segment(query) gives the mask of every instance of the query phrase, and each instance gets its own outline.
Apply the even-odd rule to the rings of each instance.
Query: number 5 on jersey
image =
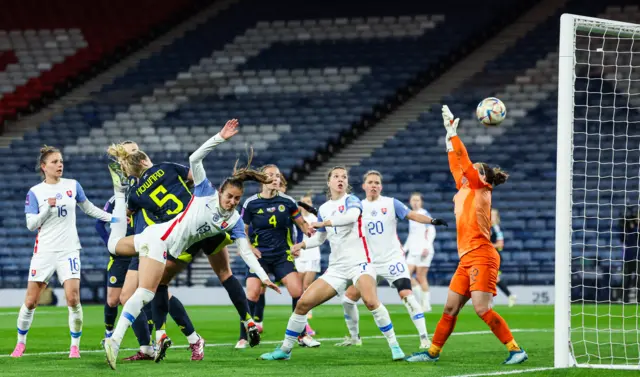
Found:
[[[167,215],[174,215],[179,213],[183,210],[184,206],[182,202],[173,194],[168,194],[166,189],[163,185],[159,185],[154,191],[149,194],[149,196],[160,208],[164,206],[167,202],[172,201],[176,204],[176,208],[173,210],[167,210]],[[157,196],[161,194],[167,194],[160,198]]]

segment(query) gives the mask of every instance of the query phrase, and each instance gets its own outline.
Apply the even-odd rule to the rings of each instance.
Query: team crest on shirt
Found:
[[[224,220],[221,224],[221,228],[223,229],[227,227],[228,225],[229,224],[225,221]]]
[[[387,208],[381,208],[381,213],[382,211],[383,215],[386,215],[387,211]]]
[[[56,199],[60,200],[61,198],[62,200],[62,195],[59,193],[56,194]]]
[[[338,207],[338,211],[341,213],[343,212],[345,207],[342,205]]]
[[[269,207],[271,208],[267,208],[267,211],[271,213],[274,212],[275,212],[276,208],[274,207]]]
[[[33,278],[36,274],[36,271],[37,270],[33,269],[31,271],[31,275]]]
[[[115,284],[117,282],[117,278],[115,276],[111,276],[110,279],[109,278],[111,284]]]
[[[167,258],[167,252],[166,249],[163,253],[163,257],[165,261]]]
[[[285,210],[285,206],[281,204],[281,205],[278,206],[278,210],[281,212],[284,212]]]
[[[377,212],[376,210],[372,210],[371,215],[373,217],[377,216]]]
[[[216,213],[214,213],[212,217],[212,219],[214,222],[218,222],[220,219],[220,215]]]
[[[73,193],[72,194],[72,190],[67,190],[66,193],[69,198],[71,198]]]

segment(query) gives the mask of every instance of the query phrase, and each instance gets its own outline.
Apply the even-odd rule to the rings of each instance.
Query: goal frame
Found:
[[[555,292],[554,315],[554,368],[578,367],[606,369],[623,369],[640,370],[640,365],[592,364],[580,364],[575,361],[571,343],[571,279],[572,225],[573,141],[574,119],[574,87],[575,73],[574,68],[575,58],[574,53],[576,44],[574,31],[582,29],[605,35],[615,31],[616,36],[627,35],[640,38],[638,31],[639,25],[629,23],[565,13],[560,17],[560,29],[558,75],[557,142],[556,197],[555,254]]]

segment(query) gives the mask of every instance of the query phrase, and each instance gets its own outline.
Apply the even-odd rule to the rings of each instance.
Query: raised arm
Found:
[[[453,137],[452,136],[451,140],[454,152],[459,161],[460,168],[462,169],[462,174],[466,177],[469,182],[469,186],[473,189],[479,189],[487,185],[481,180],[478,170],[475,169],[468,155],[466,148],[458,136],[457,135]]]
[[[453,150],[447,152],[450,170],[454,178],[456,186],[456,189],[460,189],[462,185],[463,172],[459,164],[459,161]]]
[[[227,140],[239,132],[238,127],[238,122],[235,118],[228,121],[220,132],[208,140],[194,152],[190,155],[189,159],[191,172],[193,176],[194,185],[197,187],[202,183],[207,181],[206,173],[202,161],[216,146]],[[194,195],[199,196],[195,190]]]
[[[80,183],[76,181],[76,199],[77,205],[81,208],[83,212],[91,217],[107,222],[112,222],[113,218],[112,214],[105,211],[97,207],[88,200]]]

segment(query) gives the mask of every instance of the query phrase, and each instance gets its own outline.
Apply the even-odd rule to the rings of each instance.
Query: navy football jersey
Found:
[[[292,228],[295,219],[302,216],[294,199],[282,193],[278,193],[277,195],[269,199],[262,198],[259,194],[254,195],[246,200],[243,206],[242,213],[243,222],[251,227],[249,236],[252,243],[261,252],[263,257],[272,256],[287,250],[293,245],[293,239]]]
[[[159,223],[168,221],[172,219],[186,208],[192,196],[186,182],[189,170],[189,168],[179,164],[164,162],[155,165],[145,171],[135,184],[129,189],[127,204],[129,210],[133,213],[145,208],[145,213],[138,214],[134,220],[142,221],[149,225],[149,218],[154,223]]]

